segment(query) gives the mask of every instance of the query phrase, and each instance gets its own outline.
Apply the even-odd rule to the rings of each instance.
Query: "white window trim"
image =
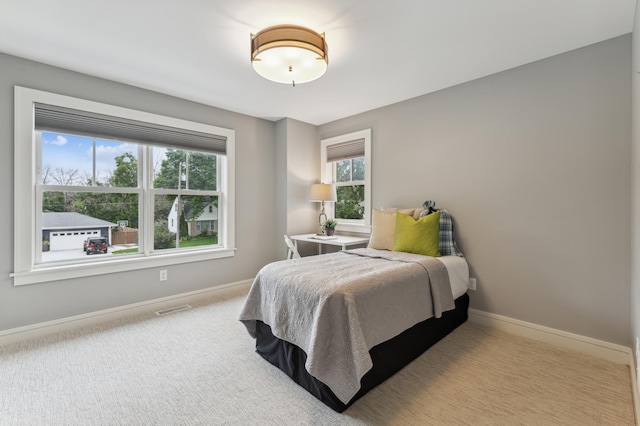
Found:
[[[14,286],[77,278],[185,263],[230,257],[235,256],[235,131],[199,123],[47,92],[15,86],[15,112],[14,209],[14,272],[10,274],[14,281]],[[158,253],[115,259],[102,259],[96,262],[88,262],[49,264],[37,264],[37,252],[40,248],[41,233],[36,232],[36,225],[39,221],[36,206],[37,153],[36,138],[34,134],[34,103],[43,103],[146,122],[226,136],[227,140],[225,161],[221,161],[219,175],[227,178],[218,180],[220,195],[219,219],[225,230],[219,234],[220,247],[195,251]]]
[[[332,163],[327,163],[327,147],[331,145],[342,143],[358,139],[364,139],[365,151],[365,197],[364,201],[365,207],[364,220],[348,220],[340,219],[336,228],[338,232],[352,232],[357,233],[370,234],[371,230],[371,132],[371,128],[351,133],[321,140],[321,183],[332,183],[333,179],[333,172]],[[326,208],[331,216],[335,217],[335,203],[327,203]]]

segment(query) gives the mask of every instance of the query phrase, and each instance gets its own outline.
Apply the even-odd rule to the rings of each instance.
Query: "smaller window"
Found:
[[[335,177],[337,200],[335,207],[335,216],[336,220],[363,220],[365,211],[365,185],[364,174],[365,156],[356,158],[343,160],[333,162],[333,168],[332,173]]]
[[[371,198],[371,128],[357,132],[322,140],[321,149],[322,182],[336,184],[337,202],[328,205],[328,214],[337,220],[339,231],[361,232],[366,233],[370,232]]]

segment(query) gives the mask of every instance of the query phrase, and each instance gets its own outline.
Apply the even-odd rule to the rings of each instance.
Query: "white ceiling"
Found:
[[[428,93],[628,33],[632,31],[636,0],[220,0],[0,0],[0,52],[6,53],[246,114],[273,120],[286,117],[317,125]],[[325,33],[329,49],[329,69],[321,79],[294,87],[264,80],[253,71],[250,61],[250,35],[268,26],[283,23],[300,24]]]

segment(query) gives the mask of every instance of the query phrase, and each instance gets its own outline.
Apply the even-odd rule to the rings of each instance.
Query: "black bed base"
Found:
[[[257,321],[256,330],[256,351],[265,359],[284,372],[297,383],[328,406],[338,412],[342,412],[369,391],[393,375],[467,320],[468,314],[469,296],[465,294],[455,300],[455,310],[444,312],[440,319],[431,318],[419,323],[393,338],[374,347],[369,351],[374,365],[361,379],[361,387],[358,393],[346,404],[339,400],[328,386],[309,374],[305,368],[306,353],[295,345],[277,338],[273,335],[269,326],[261,321]]]

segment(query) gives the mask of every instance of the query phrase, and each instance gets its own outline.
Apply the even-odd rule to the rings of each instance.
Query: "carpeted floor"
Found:
[[[322,404],[254,352],[254,342],[237,319],[244,297],[240,293],[221,299],[211,299],[195,305],[193,309],[161,317],[151,314],[21,343],[0,347],[0,425],[631,425],[635,424],[628,367],[466,323],[400,372],[372,391],[342,414],[336,413]]]

